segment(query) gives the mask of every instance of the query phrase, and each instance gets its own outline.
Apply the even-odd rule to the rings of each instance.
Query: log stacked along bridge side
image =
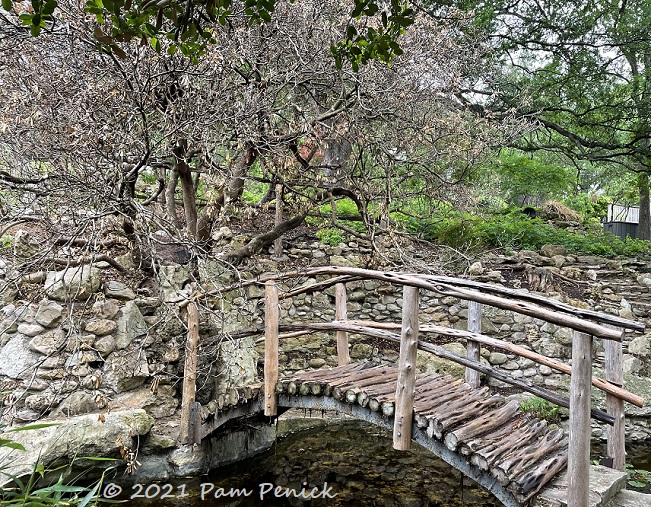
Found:
[[[417,374],[415,382],[414,427],[431,439],[437,439],[450,450],[469,458],[470,462],[480,470],[489,474],[521,503],[525,503],[562,469],[566,466],[568,455],[568,440],[562,429],[549,428],[546,421],[531,417],[520,410],[517,401],[508,402],[503,396],[492,394],[486,389],[474,389],[469,385],[448,375],[428,374]],[[369,363],[353,363],[326,370],[309,371],[285,377],[277,381],[276,390],[278,394],[296,398],[296,405],[301,406],[300,397],[329,397],[344,403],[358,405],[391,420],[395,414],[396,388],[399,368]],[[213,431],[217,424],[215,415],[227,416],[229,412],[248,407],[253,414],[264,402],[264,394],[258,385],[232,391],[230,395],[210,403],[204,415],[206,420],[202,433],[207,434]]]

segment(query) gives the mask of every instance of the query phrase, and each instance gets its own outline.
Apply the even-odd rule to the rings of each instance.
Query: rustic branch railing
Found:
[[[643,399],[623,389],[622,356],[621,342],[623,331],[609,326],[640,331],[645,328],[643,324],[615,316],[577,308],[537,295],[473,281],[439,276],[376,271],[354,268],[330,267],[315,267],[299,271],[261,277],[224,290],[265,282],[265,316],[264,413],[268,416],[276,416],[276,386],[278,379],[278,338],[322,331],[336,331],[338,365],[349,364],[348,333],[359,333],[400,343],[399,373],[395,395],[394,444],[395,449],[409,449],[411,436],[415,379],[416,350],[421,349],[466,366],[466,382],[473,387],[479,387],[480,372],[570,409],[570,429],[568,466],[569,490],[568,506],[583,507],[588,505],[590,423],[591,417],[609,424],[608,433],[608,453],[617,469],[624,470],[624,400],[642,407]],[[482,303],[515,312],[573,329],[572,367],[519,346],[481,334]],[[346,299],[346,282],[374,279],[404,286],[402,324],[347,320]],[[480,344],[499,348],[548,366],[571,376],[569,400],[547,390],[527,384],[480,362]],[[335,285],[336,320],[332,322],[283,324],[279,322],[279,300],[310,292],[320,291]],[[468,301],[468,331],[429,325],[419,325],[419,289],[429,290],[439,295],[451,296]],[[467,343],[466,357],[457,355],[444,348],[418,339],[419,334],[433,333],[465,339]],[[592,376],[592,349],[593,337],[605,338],[606,362],[606,380]],[[333,276],[279,295],[277,284],[292,277]],[[607,392],[607,413],[591,407],[590,385]],[[260,334],[261,330],[257,328],[238,333],[238,337]],[[391,329],[401,329],[401,335],[394,334]]]

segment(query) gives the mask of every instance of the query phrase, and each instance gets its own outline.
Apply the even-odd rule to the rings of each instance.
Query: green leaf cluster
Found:
[[[527,412],[537,418],[544,420],[552,424],[558,424],[560,421],[560,407],[544,399],[537,397],[532,397],[520,403],[520,408],[523,412]]]
[[[642,469],[638,469],[630,463],[626,463],[627,483],[632,489],[647,493],[651,492],[651,471]]]
[[[345,38],[331,46],[331,52],[334,58],[337,68],[342,68],[344,61],[348,61],[355,72],[359,71],[359,66],[367,63],[372,60],[378,60],[388,64],[396,57],[402,55],[403,51],[398,42],[399,37],[414,23],[414,17],[415,13],[408,3],[400,0],[391,0],[389,9],[380,11],[380,7],[377,0],[356,0],[354,9],[351,13],[351,24],[347,27]],[[353,21],[358,21],[363,17],[373,17],[380,13],[380,25],[376,27],[367,27],[365,31],[359,31]]]
[[[331,228],[324,228],[317,231],[316,236],[321,242],[327,245],[332,246],[336,246],[342,243],[346,242],[346,238],[339,229]]]
[[[53,14],[57,6],[56,0],[31,0],[32,11],[28,13],[22,13],[19,17],[24,26],[28,26],[32,35],[37,36],[40,34],[42,29],[46,27],[47,23],[53,22]],[[13,0],[2,0],[2,6],[4,10],[9,11],[13,8]]]

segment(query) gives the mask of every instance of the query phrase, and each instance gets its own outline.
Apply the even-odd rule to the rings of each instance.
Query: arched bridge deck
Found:
[[[561,470],[566,466],[568,454],[568,440],[562,429],[549,429],[546,422],[521,413],[517,402],[507,402],[501,395],[492,395],[487,389],[475,390],[465,383],[446,375],[418,374],[415,381],[414,420],[411,430],[411,438],[475,480],[492,493],[506,506],[516,506],[524,503]],[[277,383],[278,408],[303,408],[340,411],[356,418],[393,429],[394,421],[396,384],[399,372],[396,367],[357,363],[326,370],[316,370],[283,378]],[[238,403],[209,415],[198,430],[200,438],[204,438],[231,419],[261,412],[264,407],[264,395],[257,386],[239,390]]]
[[[257,283],[265,285],[264,328],[253,328],[236,334],[240,337],[265,334],[264,384],[236,388],[204,407],[195,402],[199,313],[195,301],[188,302],[188,332],[182,406],[181,440],[187,443],[200,442],[229,420],[261,412],[273,418],[287,408],[334,409],[393,430],[394,449],[407,450],[413,439],[486,488],[508,507],[526,506],[537,492],[567,466],[568,506],[588,507],[589,497],[590,420],[594,418],[608,424],[608,453],[616,469],[623,470],[625,461],[624,430],[624,401],[640,406],[645,401],[623,389],[622,346],[623,328],[642,332],[644,325],[620,317],[574,307],[536,294],[467,280],[429,275],[374,271],[355,268],[318,267],[251,280],[222,292]],[[481,334],[481,305],[490,305],[572,329],[572,365],[540,355],[528,348]],[[314,370],[279,378],[278,359],[278,339],[323,331],[336,332],[338,368]],[[350,320],[347,315],[346,284],[372,279],[403,286],[402,324]],[[480,344],[507,351],[571,376],[569,399],[513,377],[509,372],[480,363]],[[569,435],[521,412],[517,403],[480,388],[480,372],[570,409]],[[336,319],[331,322],[280,323],[279,317],[280,300],[305,293],[322,291],[336,285]],[[419,323],[421,289],[468,301],[468,331]],[[348,332],[400,343],[398,366],[351,364],[348,352]],[[434,374],[416,373],[416,350],[420,349],[466,366],[465,382]],[[467,341],[467,356],[457,355],[418,336],[430,333]],[[593,338],[604,339],[606,380],[592,376]],[[606,392],[606,412],[591,406],[591,385]],[[308,278],[310,283],[300,288],[283,283],[295,278]]]

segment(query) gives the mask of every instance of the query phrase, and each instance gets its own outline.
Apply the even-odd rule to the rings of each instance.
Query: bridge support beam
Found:
[[[473,301],[468,301],[468,318],[467,331],[480,334],[481,330],[482,307],[480,303]],[[480,346],[479,342],[469,339],[467,341],[467,357],[472,360],[479,362],[480,360]],[[480,373],[473,369],[466,367],[465,376],[465,380],[472,388],[480,388]]]
[[[278,339],[279,313],[278,290],[274,281],[269,281],[265,283],[265,350],[264,373],[264,416],[276,416],[277,412],[276,385],[278,381]]]
[[[612,468],[625,472],[625,413],[623,400],[610,394],[606,394],[606,404],[607,412],[615,418],[614,424],[607,427],[607,454],[613,460],[612,464]],[[605,368],[606,380],[618,387],[622,387],[624,382],[623,373],[623,360],[622,343],[611,340],[605,340],[604,344],[605,352]]]
[[[569,448],[568,453],[568,505],[574,507],[589,507],[589,470],[590,464],[591,410],[591,387],[593,336],[574,330],[572,345],[572,372],[570,386]]]
[[[396,386],[396,395],[395,414],[393,434],[393,447],[398,450],[410,450],[414,399],[419,322],[418,318],[419,310],[419,288],[405,286],[403,290],[402,333],[401,338],[398,376]]]
[[[199,337],[199,315],[196,303],[192,302],[187,305],[187,322],[188,332],[185,350],[185,359],[183,385],[181,409],[181,423],[179,439],[181,443],[188,444],[194,443],[196,433],[194,427],[194,423],[192,407],[195,402],[196,390],[197,362],[197,356]]]
[[[343,283],[336,283],[336,320],[341,321],[347,321],[347,302],[346,285]],[[338,360],[338,365],[342,366],[350,363],[350,360],[348,344],[348,333],[345,331],[337,331],[336,333]]]

